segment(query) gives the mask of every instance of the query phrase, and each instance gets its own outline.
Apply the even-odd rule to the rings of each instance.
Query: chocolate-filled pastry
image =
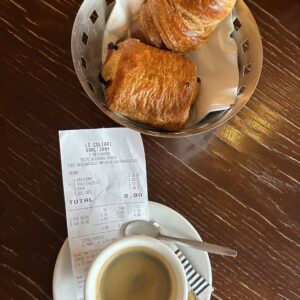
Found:
[[[196,68],[194,64],[187,58],[180,54],[152,47],[145,44],[136,39],[129,39],[118,44],[117,50],[113,49],[109,49],[106,61],[103,67],[102,74],[103,80],[111,83],[105,87],[108,107],[113,111],[127,117],[132,120],[146,124],[152,127],[158,128],[170,131],[177,131],[184,127],[188,118],[191,106],[197,96],[199,85],[197,81]]]
[[[205,44],[207,40],[219,23],[231,12],[234,7],[236,0],[146,0],[142,5],[139,16],[140,29],[145,37],[147,42],[157,47],[161,48],[165,47],[178,52],[184,52],[195,49]],[[136,37],[133,33],[131,37]]]

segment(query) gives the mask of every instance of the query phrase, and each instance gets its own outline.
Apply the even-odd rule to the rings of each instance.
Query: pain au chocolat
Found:
[[[198,91],[199,84],[197,80],[196,69],[195,65],[187,58],[180,54],[169,51],[162,50],[145,44],[136,39],[130,38],[120,43],[114,47],[110,47],[102,72],[102,75],[105,85],[107,104],[111,110],[124,116],[132,120],[146,124],[152,127],[170,131],[176,131],[181,129],[186,124],[191,106],[196,98]]]

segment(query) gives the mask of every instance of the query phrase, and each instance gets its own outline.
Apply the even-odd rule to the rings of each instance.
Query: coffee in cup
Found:
[[[101,252],[92,265],[88,273],[85,286],[85,299],[90,300],[187,300],[187,282],[184,270],[182,265],[171,249],[161,242],[153,238],[138,236],[121,239],[114,243]]]
[[[174,271],[169,262],[156,251],[143,247],[129,247],[118,252],[106,262],[99,272],[97,279],[97,285],[96,290],[97,300],[150,300],[154,299],[165,300],[170,300],[175,299],[175,294],[177,290]]]

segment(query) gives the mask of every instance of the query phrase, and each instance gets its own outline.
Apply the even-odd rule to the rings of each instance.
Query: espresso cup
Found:
[[[88,272],[85,284],[85,300],[105,300],[109,299],[118,300],[151,299],[174,300],[184,300],[188,299],[188,290],[187,281],[183,266],[173,251],[163,243],[153,238],[142,236],[133,236],[124,238],[113,243],[103,250],[93,262]]]

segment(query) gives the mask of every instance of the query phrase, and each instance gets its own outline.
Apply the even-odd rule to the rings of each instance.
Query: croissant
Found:
[[[184,52],[195,49],[203,45],[219,23],[231,12],[235,5],[236,0],[146,0],[142,5],[139,17],[140,26],[147,43],[161,48],[165,47],[178,52]]]
[[[169,51],[162,50],[145,44],[136,39],[131,38],[114,46],[110,46],[107,57],[102,70],[102,79],[105,85],[106,97],[109,108],[113,111],[134,120],[148,125],[152,127],[158,128],[170,131],[176,131],[184,127],[188,118],[191,106],[196,98],[199,86],[197,78],[195,65],[187,58],[182,55]]]

